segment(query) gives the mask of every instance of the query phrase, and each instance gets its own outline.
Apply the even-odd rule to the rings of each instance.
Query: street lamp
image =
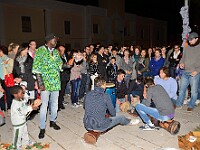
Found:
[[[194,25],[194,28],[195,32],[199,33],[198,32],[198,25]]]

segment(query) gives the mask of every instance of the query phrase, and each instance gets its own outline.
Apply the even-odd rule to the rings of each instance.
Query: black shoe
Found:
[[[51,121],[50,122],[50,127],[52,127],[56,130],[60,130],[61,129],[55,122]]]
[[[44,138],[45,134],[44,136],[45,132],[45,129],[40,129],[40,132],[38,138],[39,136],[39,140],[40,139]]]
[[[65,107],[66,106],[62,105],[58,108],[63,109],[65,109]]]

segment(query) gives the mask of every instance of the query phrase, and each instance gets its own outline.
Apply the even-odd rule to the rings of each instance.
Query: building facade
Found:
[[[140,45],[146,48],[149,47],[166,45],[167,41],[167,22],[150,18],[141,17],[134,14],[129,14],[124,12],[124,0],[120,0],[113,6],[113,1],[99,0],[99,7],[78,5],[67,3],[51,0],[1,0],[0,3],[0,44],[7,45],[12,42],[19,43],[27,42],[32,39],[36,40],[39,45],[43,44],[45,35],[53,33],[60,38],[59,42],[70,49],[81,49],[87,44],[100,42],[104,45],[116,43],[114,44],[136,45]]]

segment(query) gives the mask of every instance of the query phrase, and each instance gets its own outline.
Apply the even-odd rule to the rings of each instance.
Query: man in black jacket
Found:
[[[70,76],[70,72],[71,66],[67,63],[67,59],[65,55],[65,47],[61,45],[61,46],[58,47],[58,50],[61,58],[63,62],[62,71],[60,73],[61,86],[61,90],[59,91],[58,104],[58,111],[62,110],[60,109],[65,109],[65,108],[63,104],[64,100],[65,90],[68,80],[69,82]]]

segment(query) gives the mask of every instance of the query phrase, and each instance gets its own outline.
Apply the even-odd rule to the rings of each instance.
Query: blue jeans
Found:
[[[49,104],[50,112],[50,121],[56,121],[58,106],[58,101],[59,91],[41,91],[41,97],[42,105],[40,107],[40,129],[45,129],[46,125],[47,109]]]
[[[79,92],[79,97],[80,99],[84,97],[84,96],[87,91],[86,89],[88,88],[87,83],[87,78],[88,80],[87,75],[88,74],[81,74],[82,78],[81,79],[80,89]]]
[[[126,83],[127,88],[129,88],[129,84],[131,77],[132,74],[126,74],[124,80]]]
[[[115,126],[119,124],[122,125],[128,125],[129,124],[131,120],[122,115],[117,115],[119,116],[111,117],[110,116],[111,121],[110,125],[106,128],[99,132],[103,132],[114,127]]]
[[[81,79],[79,78],[75,80],[71,80],[71,89],[72,87],[71,94],[71,100],[72,104],[77,103],[78,102],[79,94],[80,87],[81,83]]]
[[[71,87],[70,81],[68,81],[66,86],[65,93],[66,94],[70,94],[71,90],[70,91]]]
[[[200,77],[199,75],[199,80],[198,93],[198,98],[196,99],[200,100]]]
[[[171,119],[175,116],[168,116],[168,115],[164,116],[160,115],[157,109],[155,108],[149,107],[143,104],[137,104],[136,107],[135,107],[138,113],[142,119],[146,124],[150,124],[152,123],[150,119],[147,115],[149,115],[154,118],[160,121],[166,121]],[[170,115],[172,114],[168,114]]]
[[[179,95],[176,103],[176,106],[181,107],[185,98],[186,92],[187,89],[189,84],[190,84],[191,88],[191,98],[188,104],[189,109],[190,108],[194,108],[195,107],[195,103],[197,99],[198,95],[199,82],[200,74],[199,72],[196,76],[192,77],[190,72],[184,72],[181,78],[180,83]]]

